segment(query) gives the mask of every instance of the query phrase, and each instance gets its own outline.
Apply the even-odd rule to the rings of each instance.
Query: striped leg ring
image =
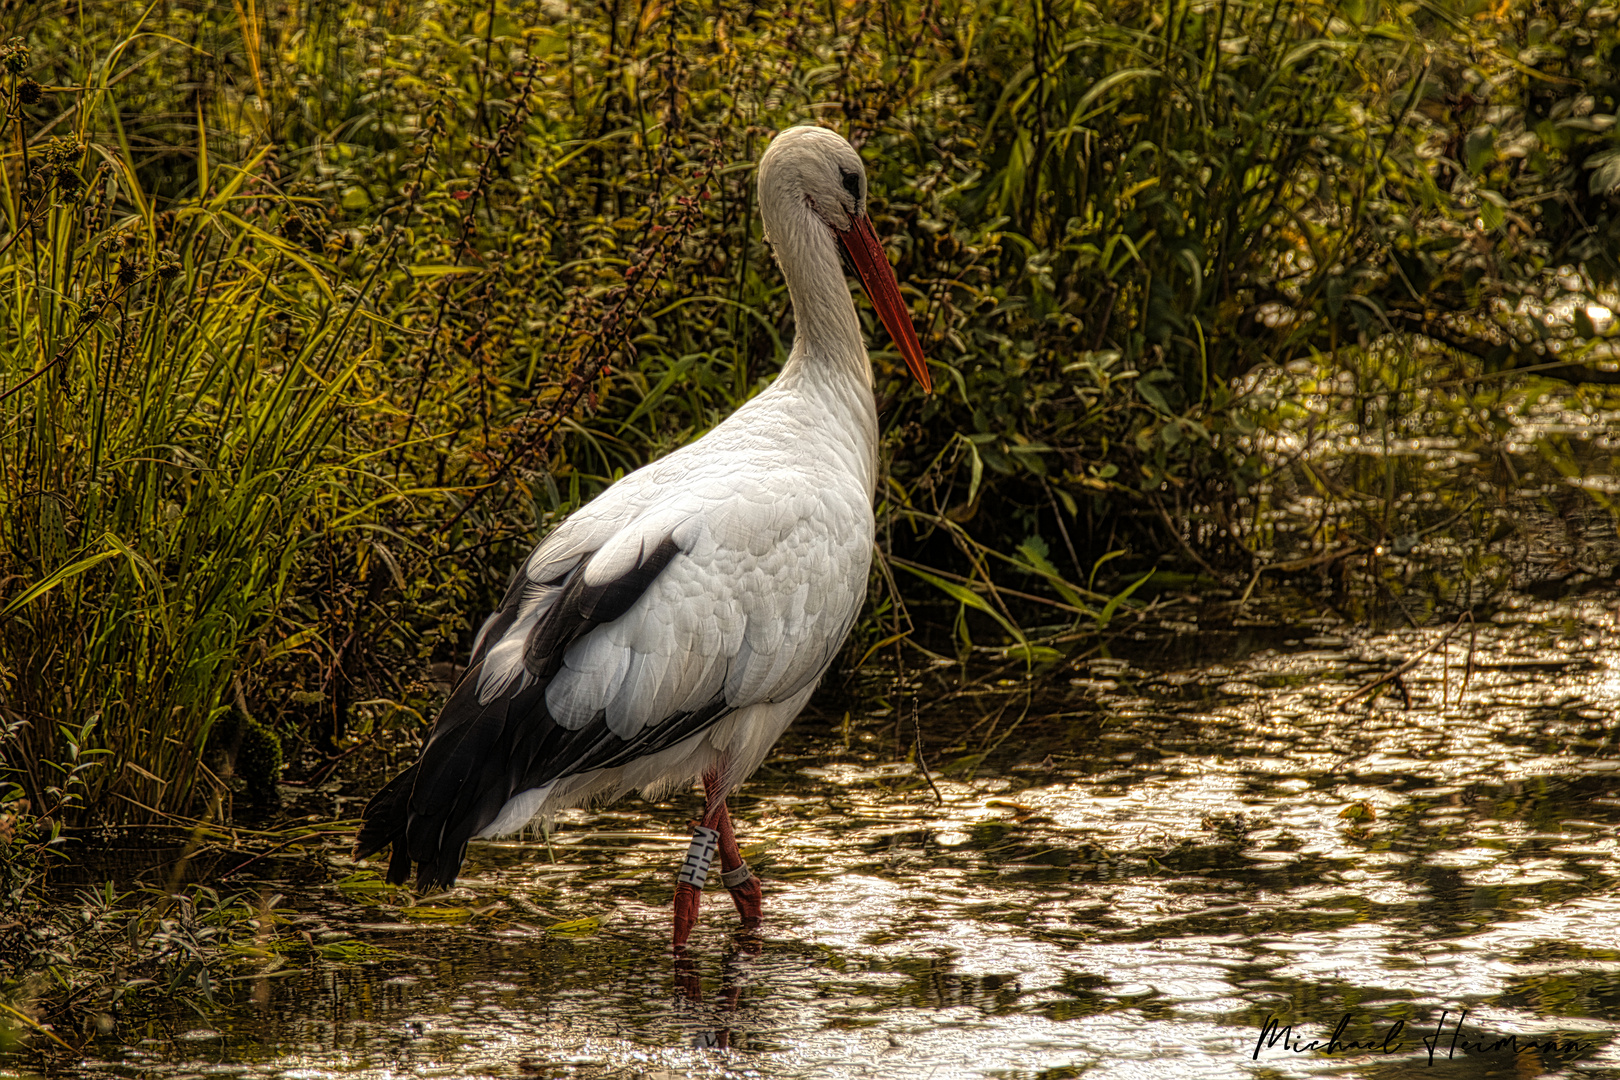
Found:
[[[719,846],[720,834],[718,830],[699,825],[694,828],[692,840],[684,861],[677,875],[677,882],[701,889],[705,886],[712,863]]]

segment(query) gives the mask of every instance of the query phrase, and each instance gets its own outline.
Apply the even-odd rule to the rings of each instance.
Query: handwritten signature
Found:
[[[1596,1049],[1599,1043],[1551,1034],[1533,1039],[1513,1035],[1493,1036],[1482,1033],[1464,1034],[1463,1023],[1469,1012],[1465,1009],[1460,1013],[1448,1041],[1445,1036],[1449,1010],[1443,1011],[1431,1034],[1422,1035],[1418,1040],[1427,1052],[1428,1064],[1432,1066],[1437,1057],[1450,1061],[1457,1054],[1482,1054],[1521,1053],[1533,1050],[1565,1056],[1578,1056]],[[1398,1020],[1385,1031],[1382,1037],[1359,1041],[1344,1037],[1354,1017],[1352,1013],[1344,1013],[1327,1041],[1296,1036],[1292,1026],[1268,1015],[1256,1041],[1252,1057],[1258,1061],[1262,1050],[1282,1048],[1295,1053],[1318,1051],[1324,1054],[1343,1054],[1362,1053],[1397,1054],[1406,1051],[1406,1021]]]

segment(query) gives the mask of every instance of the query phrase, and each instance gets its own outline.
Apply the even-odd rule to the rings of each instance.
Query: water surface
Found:
[[[333,850],[287,878],[267,859],[263,889],[280,893],[278,933],[334,946],[331,959],[249,961],[220,1012],[159,1017],[134,1047],[103,1044],[82,1074],[133,1076],[867,1077],[1620,1076],[1620,752],[1620,667],[1614,660],[1620,614],[1610,599],[1524,603],[1479,626],[1472,674],[1464,691],[1466,629],[1376,700],[1342,698],[1437,641],[1444,627],[1365,633],[1321,613],[1280,621],[1231,611],[1114,639],[1110,651],[1034,674],[940,666],[875,686],[892,705],[831,704],[803,718],[733,804],[743,841],[766,884],[767,921],[762,941],[739,939],[727,894],[711,890],[686,963],[668,951],[672,880],[698,796],[566,815],[551,841],[475,845],[460,889],[417,906]],[[1335,1033],[1359,1048],[1295,1052]],[[1272,1017],[1293,1029],[1270,1043],[1256,1042]],[[933,786],[915,764],[918,729]],[[1477,1050],[1512,1034],[1519,1047]]]

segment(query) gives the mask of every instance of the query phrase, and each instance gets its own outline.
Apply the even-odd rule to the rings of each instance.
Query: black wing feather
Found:
[[[479,654],[455,687],[417,764],[392,779],[367,806],[356,853],[361,858],[394,845],[387,880],[403,884],[415,862],[419,889],[450,886],[460,871],[468,841],[490,825],[511,797],[565,776],[618,766],[668,748],[715,723],[732,711],[721,694],[698,710],[673,715],[625,739],[610,731],[601,713],[576,731],[559,726],[546,710],[544,693],[571,642],[626,613],[681,550],[668,536],[649,552],[644,546],[637,565],[616,579],[589,587],[584,582],[585,559],[557,583],[564,589],[525,639],[524,664],[533,678],[484,704],[477,699],[484,658]],[[486,648],[514,623],[525,587],[522,579],[514,581],[484,638]]]
[[[568,645],[596,627],[619,618],[629,610],[680,550],[673,538],[667,536],[649,553],[643,543],[637,565],[625,574],[595,586],[585,584],[586,560],[569,576],[561,594],[530,632],[525,644],[524,660],[527,670],[537,678],[548,679],[557,673]]]

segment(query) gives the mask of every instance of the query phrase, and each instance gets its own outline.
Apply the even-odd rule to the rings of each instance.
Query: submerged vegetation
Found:
[[[766,384],[793,336],[785,296],[754,215],[752,163],[774,130],[809,119],[838,127],[861,147],[872,175],[873,215],[895,261],[940,390],[924,399],[872,322],[885,458],[872,613],[851,642],[852,665],[900,642],[1041,662],[1158,591],[1191,585],[1246,596],[1278,575],[1309,572],[1341,594],[1348,576],[1424,585],[1407,618],[1478,606],[1521,571],[1504,553],[1524,534],[1512,497],[1565,517],[1613,506],[1612,449],[1558,427],[1515,445],[1510,417],[1533,406],[1581,417],[1611,406],[1620,220],[1620,13],[1612,4],[1283,2],[706,5],[415,2],[92,3],[13,10],[0,52],[0,709],[9,771],[3,840],[41,866],[61,828],[222,817],[237,794],[271,803],[283,754],[321,777],[350,756],[418,732],[516,558],[550,525],[619,475],[693,438]]]

